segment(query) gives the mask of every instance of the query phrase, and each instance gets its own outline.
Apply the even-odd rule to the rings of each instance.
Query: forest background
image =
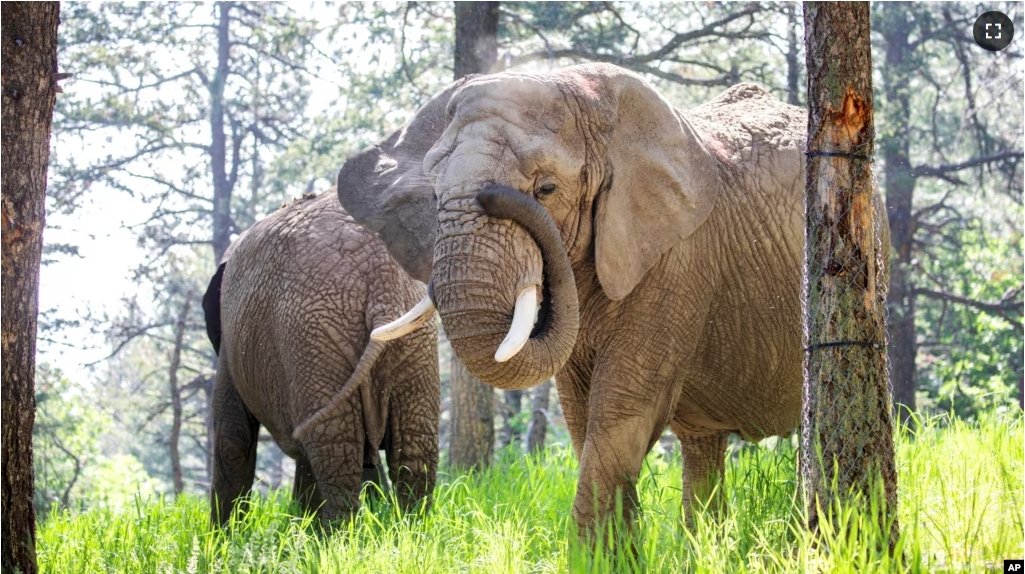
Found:
[[[61,70],[75,75],[62,83],[54,120],[41,291],[35,451],[37,509],[43,513],[55,507],[122,506],[138,495],[206,491],[209,483],[209,393],[213,377],[213,352],[206,339],[199,299],[230,239],[292,197],[329,190],[344,159],[401,125],[421,103],[453,79],[454,12],[452,3],[305,4],[250,3],[94,4],[63,2],[59,58]],[[893,388],[902,413],[966,417],[1022,407],[1022,253],[1023,63],[1020,41],[995,54],[978,48],[970,36],[974,19],[985,9],[1001,9],[1023,31],[1021,4],[883,3],[872,5],[877,141],[876,171],[893,233],[889,314]],[[681,109],[697,105],[738,81],[758,81],[783,100],[804,107],[804,41],[799,3],[522,3],[502,2],[498,11],[498,60],[492,71],[545,69],[583,61],[611,61],[644,75]],[[550,383],[523,394],[489,391],[485,408],[493,432],[465,440],[484,441],[480,463],[486,465],[496,448],[516,452],[569,441]],[[290,461],[267,439],[260,443],[259,487],[272,489],[291,480]],[[442,452],[454,445],[451,352],[442,342]]]

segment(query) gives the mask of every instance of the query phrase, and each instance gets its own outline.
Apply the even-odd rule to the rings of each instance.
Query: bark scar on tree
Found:
[[[851,236],[859,250],[866,255],[865,260],[867,266],[864,270],[865,286],[863,301],[864,308],[869,311],[874,311],[876,306],[876,282],[875,231],[873,220],[872,190],[868,189],[855,192],[850,199],[850,208],[847,222]],[[866,133],[872,113],[871,103],[858,95],[850,85],[847,85],[843,99],[838,109],[831,106],[826,110],[827,124],[832,126],[829,136],[834,148],[839,151],[852,151],[863,144],[871,134]],[[834,208],[840,198],[831,193],[826,193],[831,215],[835,215]],[[834,162],[849,161],[868,161],[861,159],[842,157],[835,157],[830,160]],[[842,174],[849,171],[846,165],[833,165],[834,172]]]

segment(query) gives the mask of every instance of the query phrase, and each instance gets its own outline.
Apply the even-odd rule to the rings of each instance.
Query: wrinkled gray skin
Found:
[[[622,492],[628,518],[637,510],[636,482],[645,455],[668,424],[678,437],[684,454],[683,499],[686,515],[722,478],[727,433],[735,432],[750,440],[794,430],[800,419],[802,372],[801,266],[802,258],[805,113],[751,84],[737,85],[696,110],[678,111],[636,75],[614,66],[593,63],[540,74],[495,74],[458,82],[426,104],[402,131],[346,162],[338,177],[341,203],[380,237],[413,276],[431,283],[431,292],[456,354],[477,377],[501,389],[525,388],[555,373],[559,395],[581,469],[573,515],[585,532],[614,509],[616,491]],[[509,328],[517,292],[533,285],[544,299],[531,338],[511,361],[498,363],[493,355]]]
[[[377,451],[385,449],[390,476],[400,502],[407,508],[428,497],[433,489],[438,458],[439,383],[436,330],[432,322],[394,343],[368,343],[370,330],[398,316],[424,296],[425,288],[402,271],[381,242],[343,212],[333,191],[317,197],[298,200],[257,223],[232,244],[203,301],[209,333],[218,354],[218,369],[214,392],[214,454],[211,521],[223,525],[237,501],[250,491],[254,477],[258,429],[263,424],[284,452],[297,461],[293,494],[302,511],[316,511],[324,524],[348,514],[358,506],[361,482],[385,484]]]

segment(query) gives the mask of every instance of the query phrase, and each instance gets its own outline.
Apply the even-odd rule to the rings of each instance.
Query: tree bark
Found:
[[[787,51],[786,55],[787,73],[787,102],[792,105],[799,105],[799,91],[800,71],[798,29],[798,3],[787,3],[785,8],[787,19]]]
[[[909,39],[910,24],[906,7],[899,4],[883,4],[878,7],[880,28],[885,47],[886,73],[882,75],[886,105],[884,109],[888,136],[881,141],[886,189],[887,216],[891,233],[892,253],[888,299],[888,321],[890,373],[894,391],[893,401],[899,418],[905,425],[916,408],[915,360],[917,352],[915,321],[915,289],[912,278],[913,240],[914,236],[913,199],[916,181],[910,161],[910,104],[909,81],[916,65],[910,60],[911,50]]]
[[[219,15],[217,27],[217,67],[214,76],[208,86],[210,97],[210,115],[211,139],[210,154],[214,195],[213,206],[213,232],[214,266],[218,266],[230,243],[230,236],[232,231],[231,202],[232,187],[229,183],[227,161],[227,140],[225,132],[225,87],[230,70],[229,66],[230,50],[230,11],[232,6],[231,2],[219,2],[217,6]]]
[[[548,422],[549,399],[552,382],[550,378],[533,389],[531,400],[532,417],[528,428],[527,439],[527,453],[535,453],[544,449]]]
[[[0,219],[2,223],[2,307],[0,333],[2,344],[2,453],[2,570],[36,573],[32,445],[32,434],[35,411],[34,383],[39,271],[45,215],[45,196],[52,116],[57,90],[57,32],[59,21],[59,4],[55,2],[12,2],[4,4],[0,40],[2,44],[2,165],[2,198],[0,202]]]
[[[172,410],[172,425],[169,440],[169,450],[175,496],[180,495],[184,490],[184,486],[179,447],[182,425],[182,417],[183,413],[181,391],[178,382],[178,374],[186,329],[186,322],[192,302],[192,291],[187,293],[175,326],[174,345],[170,361],[168,373],[168,379]]]
[[[520,413],[522,409],[523,390],[504,390],[503,395],[504,403],[502,428],[500,438],[500,447],[505,448],[512,444],[516,444],[521,448],[520,442],[522,437],[519,431],[514,428],[514,420]]]
[[[809,112],[807,149],[806,258],[807,288],[805,314],[805,399],[803,423],[803,471],[807,498],[809,527],[815,532],[822,519],[829,520],[836,500],[869,499],[876,480],[881,480],[886,500],[879,526],[889,530],[891,549],[899,532],[896,521],[897,488],[892,433],[891,390],[887,370],[885,310],[885,248],[874,205],[871,162],[874,150],[873,98],[868,2],[804,3]]]
[[[492,458],[494,438],[493,389],[472,375],[453,354],[452,359],[451,393],[452,403],[452,425],[450,437],[449,462],[456,467],[467,468],[488,467]],[[499,2],[455,2],[456,29],[454,59],[454,79],[458,79],[468,74],[487,73],[497,59],[497,33],[499,10]]]
[[[465,469],[477,469],[486,467],[491,464],[494,441],[493,390],[471,374],[453,353],[451,362],[452,404],[452,428],[450,436],[449,463],[454,467]]]
[[[497,60],[497,35],[499,11],[499,2],[476,2],[463,1],[455,3],[456,31],[454,61],[454,79],[458,80],[466,75],[488,73]]]

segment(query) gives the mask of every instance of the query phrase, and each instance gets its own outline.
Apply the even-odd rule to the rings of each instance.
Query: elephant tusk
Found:
[[[515,305],[513,318],[508,332],[505,338],[499,346],[495,354],[496,362],[506,362],[518,353],[528,341],[535,322],[539,306],[536,287],[532,285],[524,289],[518,294]]]
[[[371,340],[378,341],[389,341],[403,336],[415,330],[433,319],[435,307],[429,296],[425,296],[420,302],[399,318],[389,323],[374,329],[371,333]]]

